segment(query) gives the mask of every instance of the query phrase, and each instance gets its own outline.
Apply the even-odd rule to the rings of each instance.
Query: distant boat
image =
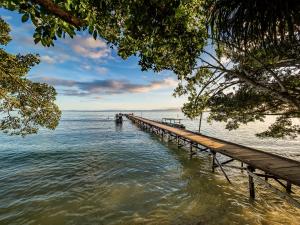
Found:
[[[123,117],[121,116],[124,116],[120,113],[118,114],[116,114],[115,117],[115,121],[117,124],[121,124],[123,121]]]

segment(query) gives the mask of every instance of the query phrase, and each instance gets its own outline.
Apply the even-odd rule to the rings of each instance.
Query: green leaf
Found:
[[[22,17],[21,19],[23,23],[28,21],[29,18],[29,14],[27,13],[25,13]]]

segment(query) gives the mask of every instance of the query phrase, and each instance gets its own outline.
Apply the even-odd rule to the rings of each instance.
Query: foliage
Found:
[[[209,120],[221,121],[226,123],[226,128],[230,130],[236,129],[242,124],[257,121],[264,121],[267,115],[276,115],[277,119],[272,123],[268,129],[257,134],[260,137],[266,137],[283,138],[288,136],[294,138],[300,134],[300,126],[296,124],[300,116],[300,25],[300,2],[295,0],[286,1],[278,0],[274,1],[264,0],[243,1],[235,0],[231,1],[221,0],[209,0],[204,2],[208,15],[207,24],[212,42],[214,51],[204,51],[200,58],[200,63],[193,73],[186,75],[175,91],[174,96],[188,95],[188,102],[184,104],[183,111],[188,117],[193,118],[197,116],[204,110],[210,110]]]
[[[46,84],[34,83],[26,78],[26,74],[29,72],[30,68],[39,63],[39,60],[37,56],[32,54],[24,55],[13,55],[8,53],[2,48],[0,48],[0,111],[1,115],[0,128],[3,132],[13,134],[21,135],[23,136],[29,134],[36,133],[40,126],[53,129],[57,126],[61,113],[56,105],[54,104],[56,93],[54,88]],[[6,45],[10,41],[9,30],[10,32],[9,26],[0,17],[0,45]]]
[[[209,121],[221,121],[227,123],[226,128],[230,130],[239,128],[240,124],[245,124],[256,121],[264,121],[267,115],[277,115],[276,121],[270,125],[269,129],[258,134],[259,137],[268,137],[283,138],[289,136],[293,138],[300,134],[300,126],[295,124],[295,119],[300,117],[300,45],[294,45],[290,46],[281,44],[281,52],[278,46],[273,48],[245,50],[233,46],[223,49],[223,54],[220,59],[213,54],[207,52],[201,58],[201,64],[196,73],[185,77],[184,81],[179,85],[175,91],[175,96],[188,95],[188,102],[184,104],[183,111],[188,117],[193,118],[197,116],[204,110],[210,109]]]
[[[238,45],[266,47],[270,45],[276,45],[282,42],[299,40],[300,10],[300,5],[298,0],[253,0],[249,1],[233,0],[208,0],[206,2],[206,6],[209,12],[208,22],[212,29],[211,29],[214,39],[234,43]]]
[[[143,70],[152,69],[155,71],[160,71],[165,69],[174,71],[179,74],[185,74],[190,72],[196,63],[196,59],[199,55],[207,37],[205,28],[203,15],[198,13],[200,8],[201,0],[188,0],[184,1],[176,0],[167,0],[163,1],[157,0],[121,0],[117,1],[111,0],[54,0],[3,0],[0,4],[4,8],[17,11],[22,14],[22,21],[24,22],[30,19],[35,27],[34,39],[36,43],[40,42],[46,46],[54,45],[53,40],[63,37],[67,34],[71,37],[76,36],[76,31],[87,30],[94,38],[101,37],[117,49],[119,55],[125,59],[132,55],[138,55],[140,59],[139,63]]]
[[[265,120],[266,114],[278,115],[277,119],[266,131],[262,131],[258,136],[282,138],[286,136],[295,137],[300,133],[299,126],[294,124],[293,118],[299,118],[300,106],[299,90],[300,20],[300,3],[296,0],[256,0],[250,1],[234,0],[230,1],[224,0],[166,0],[162,1],[158,0],[121,0],[117,1],[105,0],[3,0],[0,5],[7,9],[17,11],[22,14],[22,21],[25,22],[30,19],[35,27],[34,39],[36,43],[40,42],[46,46],[52,45],[57,38],[64,38],[66,34],[73,37],[77,31],[87,30],[95,39],[99,37],[104,38],[111,46],[116,48],[120,56],[126,58],[132,55],[137,55],[142,69],[160,71],[165,69],[174,71],[181,81],[175,91],[174,96],[188,95],[188,102],[184,104],[183,111],[188,117],[193,118],[200,114],[203,110],[210,109],[210,120],[227,122],[227,129],[236,129],[241,124],[246,124],[257,120],[261,121]],[[204,48],[207,43],[213,44]]]

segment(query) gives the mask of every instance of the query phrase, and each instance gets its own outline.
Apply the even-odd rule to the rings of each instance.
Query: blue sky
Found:
[[[32,38],[33,32],[33,27],[30,21],[22,23],[20,14],[2,9],[0,9],[0,15],[11,27],[11,35],[13,39],[5,48],[8,52],[16,54],[38,53],[41,59],[41,63],[33,68],[29,74],[29,78],[34,81],[45,82],[54,86],[58,92],[57,103],[62,110],[97,110],[120,109],[159,109],[180,108],[185,100],[181,98],[179,99],[172,96],[173,91],[177,83],[176,77],[171,71],[163,71],[159,73],[155,73],[151,71],[142,72],[138,64],[138,60],[135,56],[123,61],[117,54],[115,50],[110,49],[103,40],[95,40],[84,33],[80,33],[73,39],[69,38],[56,40],[54,47],[44,47],[39,44],[35,45]]]

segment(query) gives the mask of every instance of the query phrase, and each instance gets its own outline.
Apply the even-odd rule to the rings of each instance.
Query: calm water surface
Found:
[[[54,131],[41,130],[39,134],[24,138],[1,135],[0,164],[0,224],[43,224],[47,225],[72,224],[176,224],[180,225],[197,224],[300,224],[300,210],[290,205],[262,186],[257,187],[257,201],[253,202],[248,199],[247,176],[239,171],[226,170],[234,185],[229,185],[218,170],[214,175],[210,171],[210,156],[206,153],[190,160],[184,150],[160,141],[157,137],[142,131],[128,121],[124,121],[123,126],[117,126],[107,117],[113,118],[114,112],[64,112],[62,120],[58,128]],[[300,160],[299,140],[262,140],[255,138],[254,133],[261,130],[266,124],[254,124],[233,132],[225,131],[223,124],[209,124],[203,123],[203,133]],[[148,118],[157,119],[164,117],[183,117],[179,112],[137,112],[137,114]],[[189,129],[197,131],[198,121],[183,120]],[[300,196],[299,189],[294,190]]]

